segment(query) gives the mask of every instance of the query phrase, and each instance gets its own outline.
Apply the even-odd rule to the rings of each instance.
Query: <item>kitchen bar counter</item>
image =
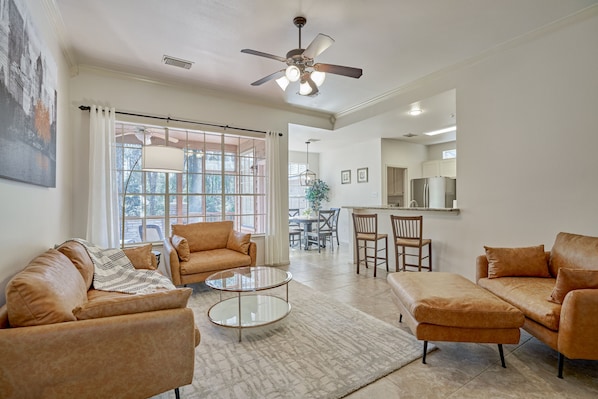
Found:
[[[395,270],[395,261],[392,226],[390,220],[390,215],[405,216],[423,216],[423,226],[424,238],[432,239],[433,253],[433,271],[441,271],[447,267],[453,257],[453,252],[461,250],[451,246],[449,237],[453,236],[456,225],[461,220],[460,209],[456,208],[448,208],[442,209],[418,207],[402,207],[386,205],[360,206],[342,206],[347,212],[340,212],[343,216],[342,225],[339,220],[339,231],[343,229],[344,236],[348,238],[349,250],[353,252],[353,264],[356,260],[352,214],[378,214],[378,232],[387,234],[389,238],[388,242],[389,246],[388,257],[391,272]]]
[[[430,212],[437,212],[457,214],[460,212],[459,208],[436,208],[414,207],[402,207],[391,205],[375,205],[373,206],[342,206],[342,208],[364,210],[362,209],[380,210],[403,211],[412,211],[423,212],[421,211]]]

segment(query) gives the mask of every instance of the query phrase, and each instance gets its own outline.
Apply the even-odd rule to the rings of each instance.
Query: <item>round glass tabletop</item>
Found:
[[[274,267],[255,266],[253,267],[244,267],[226,270],[214,273],[205,280],[206,285],[217,290],[235,292],[250,292],[270,289],[281,286],[288,283],[292,278],[291,273]]]

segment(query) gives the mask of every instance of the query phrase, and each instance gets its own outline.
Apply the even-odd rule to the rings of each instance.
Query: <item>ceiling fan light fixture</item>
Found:
[[[319,87],[323,84],[324,80],[325,82],[326,75],[324,72],[316,71],[314,71],[310,73],[311,78],[318,88]]]
[[[308,96],[312,96],[317,94],[319,91],[317,86],[313,80],[311,78],[309,73],[307,73],[303,75],[300,83],[299,92],[300,95]]]
[[[276,78],[276,82],[283,91],[285,91],[290,82],[286,76],[282,76],[281,78],[277,79]]]
[[[294,65],[291,65],[286,68],[285,73],[286,78],[291,82],[295,82],[299,80],[301,76],[301,72],[298,67]]]

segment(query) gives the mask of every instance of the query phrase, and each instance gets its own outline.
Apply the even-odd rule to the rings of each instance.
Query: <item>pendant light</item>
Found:
[[[300,179],[300,185],[303,186],[312,186],[317,177],[316,173],[315,173],[309,169],[309,147],[310,141],[306,141],[307,148],[306,155],[306,170],[299,175]]]

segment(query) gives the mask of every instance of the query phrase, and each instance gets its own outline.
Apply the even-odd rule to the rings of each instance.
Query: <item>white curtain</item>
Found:
[[[87,226],[86,240],[101,247],[108,248],[119,248],[119,227],[118,194],[116,175],[115,136],[114,132],[115,126],[115,108],[103,108],[99,106],[91,106],[90,111],[89,180],[89,190]]]
[[[281,171],[288,168],[282,168],[280,157],[280,137],[278,133],[274,132],[269,132],[266,136],[266,169],[267,183],[266,187],[267,221],[265,241],[265,265],[280,265],[289,263],[288,254],[288,217],[283,218],[282,215],[287,215],[288,206],[285,202],[287,196],[280,192],[281,183],[283,177]],[[284,178],[288,178],[285,174]]]

